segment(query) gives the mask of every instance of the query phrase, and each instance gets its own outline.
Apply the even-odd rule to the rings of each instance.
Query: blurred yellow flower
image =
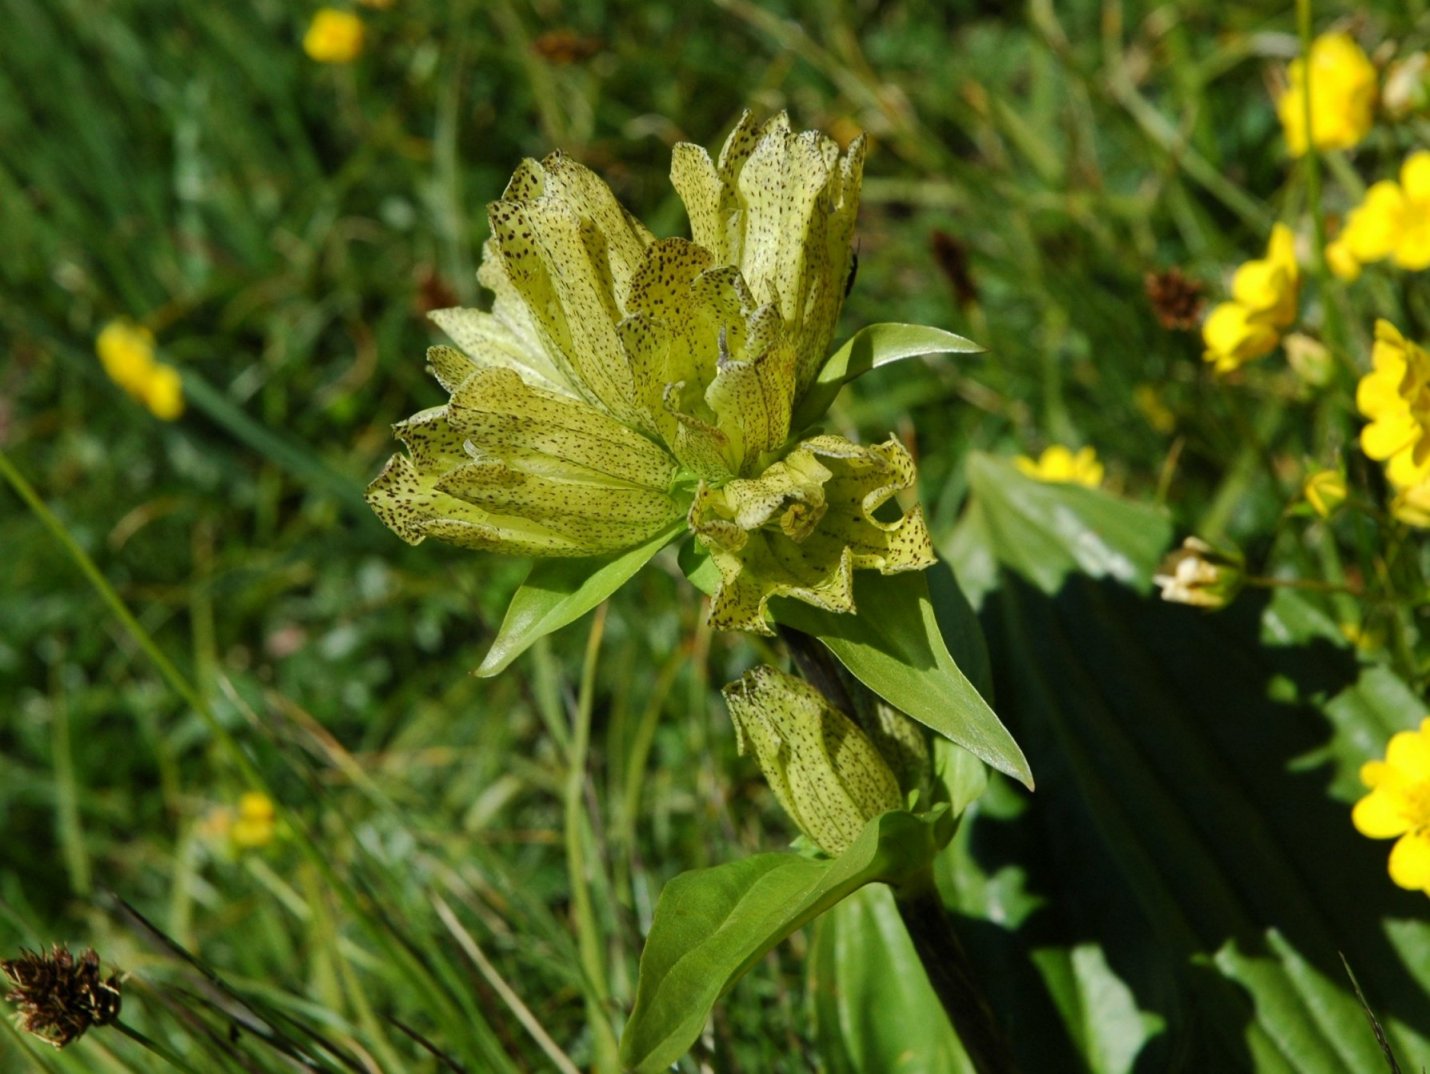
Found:
[[[1430,354],[1413,342],[1409,341],[1389,322],[1381,319],[1375,325],[1376,340],[1372,353],[1373,369],[1360,380],[1356,394],[1357,409],[1371,422],[1361,431],[1361,447],[1370,458],[1384,463],[1388,480],[1399,491],[1430,480]]]
[[[1273,350],[1279,341],[1281,332],[1295,323],[1300,281],[1294,246],[1294,234],[1285,224],[1277,223],[1273,227],[1265,257],[1246,262],[1237,269],[1232,280],[1232,300],[1215,306],[1203,324],[1204,359],[1212,363],[1217,373],[1226,373]]]
[[[271,798],[262,792],[250,791],[240,797],[236,818],[228,833],[234,845],[243,849],[256,849],[267,845],[273,840],[276,830],[276,808]]]
[[[1027,456],[1018,456],[1014,461],[1018,470],[1026,475],[1045,482],[1056,483],[1073,483],[1092,488],[1098,487],[1103,480],[1104,470],[1092,447],[1084,447],[1075,453],[1063,445],[1050,445],[1036,461]]]
[[[1390,258],[1401,268],[1415,272],[1430,267],[1430,150],[1419,150],[1408,156],[1402,165],[1399,182],[1383,180],[1374,184],[1367,192],[1363,202],[1349,214],[1340,236],[1327,247],[1327,256],[1333,270],[1345,278],[1355,278],[1344,272],[1338,262],[1352,259],[1360,265]]]
[[[96,338],[96,351],[108,376],[131,396],[148,407],[153,414],[163,420],[175,420],[184,409],[181,378],[175,368],[156,361],[153,334],[148,328],[123,319],[108,322]]]
[[[1418,528],[1430,528],[1430,479],[1398,490],[1391,504],[1392,515],[1399,521]]]
[[[305,53],[316,62],[337,64],[350,63],[360,55],[364,41],[364,26],[362,20],[352,12],[331,8],[323,8],[316,12],[302,42]]]
[[[1176,414],[1165,402],[1157,386],[1150,383],[1144,383],[1136,386],[1133,391],[1133,403],[1148,423],[1155,431],[1165,434],[1172,432],[1176,426]]]
[[[182,381],[177,369],[167,364],[156,364],[139,390],[139,397],[154,415],[162,420],[173,421],[183,414],[184,404]]]
[[[1371,838],[1398,838],[1389,857],[1389,876],[1400,887],[1430,893],[1430,716],[1422,720],[1418,730],[1397,733],[1390,739],[1384,761],[1368,761],[1360,769],[1360,779],[1371,792],[1357,802],[1352,812],[1352,822],[1358,831]]]
[[[1344,474],[1337,469],[1326,469],[1310,474],[1306,479],[1303,490],[1303,495],[1316,514],[1323,519],[1329,517],[1347,498],[1347,482]]]
[[[124,319],[107,322],[96,339],[96,351],[108,377],[131,394],[138,394],[147,380],[155,364],[153,334],[148,328]]]
[[[1347,149],[1357,144],[1371,129],[1378,90],[1376,68],[1351,36],[1340,31],[1321,35],[1312,44],[1310,51],[1312,87],[1310,104],[1312,137],[1318,149]],[[1277,109],[1292,156],[1301,156],[1307,149],[1306,113],[1306,62],[1298,57],[1287,69],[1288,87],[1277,102]]]

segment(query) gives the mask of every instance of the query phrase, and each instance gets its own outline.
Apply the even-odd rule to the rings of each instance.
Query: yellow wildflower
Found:
[[[1347,282],[1353,282],[1361,275],[1362,265],[1343,232],[1335,239],[1326,244],[1324,254],[1327,265],[1335,276]]]
[[[1416,528],[1430,528],[1430,479],[1398,490],[1391,504],[1392,515],[1399,521]]]
[[[302,44],[305,52],[311,59],[321,63],[341,64],[353,62],[361,53],[364,41],[364,26],[362,20],[352,12],[331,8],[323,8],[316,12],[304,36]]]
[[[1265,257],[1246,262],[1237,269],[1232,280],[1232,300],[1214,308],[1203,325],[1204,357],[1221,374],[1272,351],[1279,341],[1281,332],[1292,325],[1296,318],[1300,276],[1295,256],[1293,231],[1284,224],[1278,223],[1273,227]]]
[[[1398,491],[1430,480],[1430,354],[1413,342],[1406,340],[1390,322],[1382,319],[1375,326],[1376,341],[1372,353],[1373,369],[1360,380],[1356,394],[1357,409],[1371,421],[1361,432],[1361,447],[1370,458],[1384,462],[1388,480]]]
[[[96,338],[96,351],[107,374],[114,382],[131,394],[140,394],[155,365],[153,334],[148,328],[120,318],[106,324]]]
[[[162,420],[173,421],[181,415],[184,409],[183,389],[180,374],[173,366],[161,363],[155,365],[139,389],[139,397],[154,415]]]
[[[1430,266],[1430,150],[1420,150],[1411,154],[1402,164],[1399,181],[1383,180],[1374,184],[1368,191],[1362,204],[1349,214],[1341,235],[1333,246],[1343,244],[1349,255],[1362,264],[1390,258],[1402,269],[1420,271]]]
[[[1358,831],[1371,838],[1398,838],[1389,857],[1389,873],[1393,881],[1402,888],[1430,892],[1430,716],[1422,720],[1418,730],[1398,732],[1390,739],[1384,761],[1367,761],[1360,770],[1360,779],[1371,792],[1354,805],[1352,821]]]
[[[1099,487],[1104,477],[1104,467],[1097,459],[1094,448],[1087,446],[1074,453],[1068,448],[1057,444],[1047,447],[1036,461],[1029,456],[1018,456],[1014,462],[1019,471],[1028,476],[1045,482],[1056,483],[1073,483],[1092,488]]]
[[[267,794],[251,790],[240,797],[236,818],[228,833],[234,845],[243,849],[256,849],[267,845],[273,840],[276,830],[277,813],[275,804]]]
[[[795,133],[783,113],[759,125],[746,113],[715,160],[701,147],[682,143],[674,148],[670,179],[687,210],[692,238],[656,238],[626,210],[599,176],[559,153],[523,162],[488,213],[491,231],[477,279],[496,295],[490,312],[468,309],[435,310],[430,316],[461,348],[433,347],[427,361],[451,399],[395,426],[409,453],[394,456],[366,493],[379,518],[410,544],[432,537],[472,548],[535,556],[574,557],[618,553],[688,526],[709,550],[721,577],[709,614],[713,627],[773,632],[765,616],[768,597],[787,594],[832,611],[853,612],[852,570],[871,567],[885,574],[925,568],[935,559],[920,508],[890,517],[894,494],[914,485],[914,462],[897,442],[866,447],[828,434],[794,442],[796,406],[820,375],[844,295],[865,150],[862,138],[843,151],[818,132]]]
[[[1328,517],[1343,503],[1347,496],[1347,485],[1345,475],[1337,469],[1324,469],[1311,474],[1307,477],[1303,489],[1303,495],[1316,514],[1323,519]]]
[[[1348,149],[1357,144],[1371,129],[1377,96],[1377,72],[1365,53],[1350,35],[1342,32],[1321,34],[1312,44],[1310,51],[1310,69],[1312,74],[1311,117],[1312,138],[1318,149]],[[1288,67],[1288,87],[1277,102],[1277,109],[1292,156],[1301,156],[1307,149],[1306,115],[1306,62],[1298,57]]]

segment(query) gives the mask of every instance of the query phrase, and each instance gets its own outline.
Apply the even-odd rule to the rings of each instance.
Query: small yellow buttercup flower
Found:
[[[1324,469],[1311,474],[1307,477],[1303,489],[1303,494],[1307,502],[1320,518],[1328,518],[1347,498],[1347,482],[1344,474],[1336,469]]]
[[[305,52],[310,58],[320,63],[341,64],[353,62],[360,54],[364,43],[364,24],[358,16],[351,12],[333,8],[323,8],[316,12],[304,36],[302,44]]]
[[[1045,449],[1036,461],[1028,456],[1018,456],[1014,462],[1019,471],[1028,476],[1048,483],[1072,483],[1094,488],[1102,484],[1104,469],[1093,448],[1089,446],[1083,447],[1075,453],[1065,446],[1054,444]]]
[[[155,360],[155,338],[148,328],[123,319],[107,323],[96,338],[96,351],[106,372],[113,381],[162,420],[175,420],[182,412],[184,407],[181,377],[175,368]]]
[[[272,842],[276,832],[277,816],[276,806],[270,797],[262,792],[250,791],[240,797],[236,816],[229,830],[229,837],[235,846],[242,849],[256,849],[267,845]]]
[[[1377,71],[1365,53],[1349,34],[1331,31],[1313,41],[1310,51],[1311,92],[1310,111],[1312,140],[1318,149],[1348,149],[1360,142],[1371,129],[1378,92]],[[1306,111],[1306,61],[1298,57],[1288,67],[1288,87],[1277,102],[1277,109],[1292,156],[1300,156],[1307,150]]]
[[[1390,258],[1401,269],[1418,272],[1430,266],[1430,150],[1419,150],[1408,156],[1402,165],[1398,182],[1383,180],[1372,185],[1361,204],[1349,213],[1341,235],[1326,249],[1332,269],[1345,278],[1354,278],[1343,271],[1343,264],[1353,259],[1358,266]]]
[[[1232,281],[1232,300],[1215,306],[1203,324],[1204,358],[1213,364],[1217,373],[1230,372],[1248,361],[1263,356],[1275,348],[1283,331],[1295,323],[1301,275],[1296,261],[1294,233],[1284,223],[1273,225],[1265,257],[1246,262],[1237,268]]]
[[[107,375],[117,384],[132,394],[139,394],[155,366],[154,350],[155,346],[154,336],[148,328],[124,319],[107,322],[96,339],[96,351]]]
[[[1371,792],[1356,803],[1352,813],[1352,822],[1358,831],[1371,838],[1397,838],[1389,857],[1389,876],[1400,888],[1430,892],[1430,716],[1422,720],[1418,730],[1398,732],[1390,739],[1384,760],[1367,761],[1360,769],[1360,779]]]
[[[1385,463],[1386,477],[1398,491],[1430,480],[1430,354],[1414,342],[1408,341],[1389,321],[1377,321],[1372,356],[1373,369],[1360,380],[1356,394],[1357,409],[1371,421],[1361,432],[1361,446],[1367,456]]]
[[[183,413],[184,405],[182,381],[179,372],[172,366],[160,363],[155,365],[139,392],[140,398],[153,414],[161,420],[173,421]]]

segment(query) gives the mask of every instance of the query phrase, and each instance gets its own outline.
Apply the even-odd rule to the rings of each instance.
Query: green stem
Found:
[[[908,881],[894,888],[896,905],[933,988],[952,1024],[977,1074],[1015,1074],[1017,1067],[1010,1047],[977,983],[973,970],[936,888],[931,869],[926,868]]]
[[[594,1069],[599,1072],[619,1072],[618,1046],[608,1013],[609,999],[607,979],[597,923],[587,876],[586,840],[588,833],[584,795],[597,663],[604,630],[606,608],[604,604],[597,609],[585,653],[580,690],[570,742],[564,800],[564,834],[573,913],[575,920],[581,964],[587,981],[586,995],[587,1021],[594,1035]]]

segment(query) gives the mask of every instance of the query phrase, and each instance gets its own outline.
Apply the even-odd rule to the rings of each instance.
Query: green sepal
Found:
[[[624,1067],[645,1074],[664,1070],[683,1055],[698,1036],[715,1002],[777,943],[861,887],[876,881],[897,883],[924,868],[952,836],[957,823],[945,805],[919,815],[896,810],[872,819],[845,853],[834,859],[810,859],[790,853],[768,853],[678,875],[662,890],[641,960],[635,1005],[622,1037],[619,1053]]]
[[[675,523],[639,546],[612,556],[574,559],[543,559],[536,562],[528,576],[511,600],[496,638],[475,674],[480,677],[490,677],[499,673],[539,638],[569,624],[605,600],[638,571],[683,528],[683,523]]]
[[[833,613],[788,599],[770,601],[776,621],[819,638],[856,678],[899,710],[1032,789],[1034,781],[1025,756],[1002,723],[950,654],[940,629],[924,571],[884,576],[866,571],[856,573],[854,584],[856,614]]]
[[[934,354],[983,352],[983,347],[958,335],[930,326],[895,323],[881,323],[868,326],[857,332],[826,360],[814,380],[796,404],[790,427],[796,434],[818,421],[833,402],[844,385],[872,369],[911,357]]]

